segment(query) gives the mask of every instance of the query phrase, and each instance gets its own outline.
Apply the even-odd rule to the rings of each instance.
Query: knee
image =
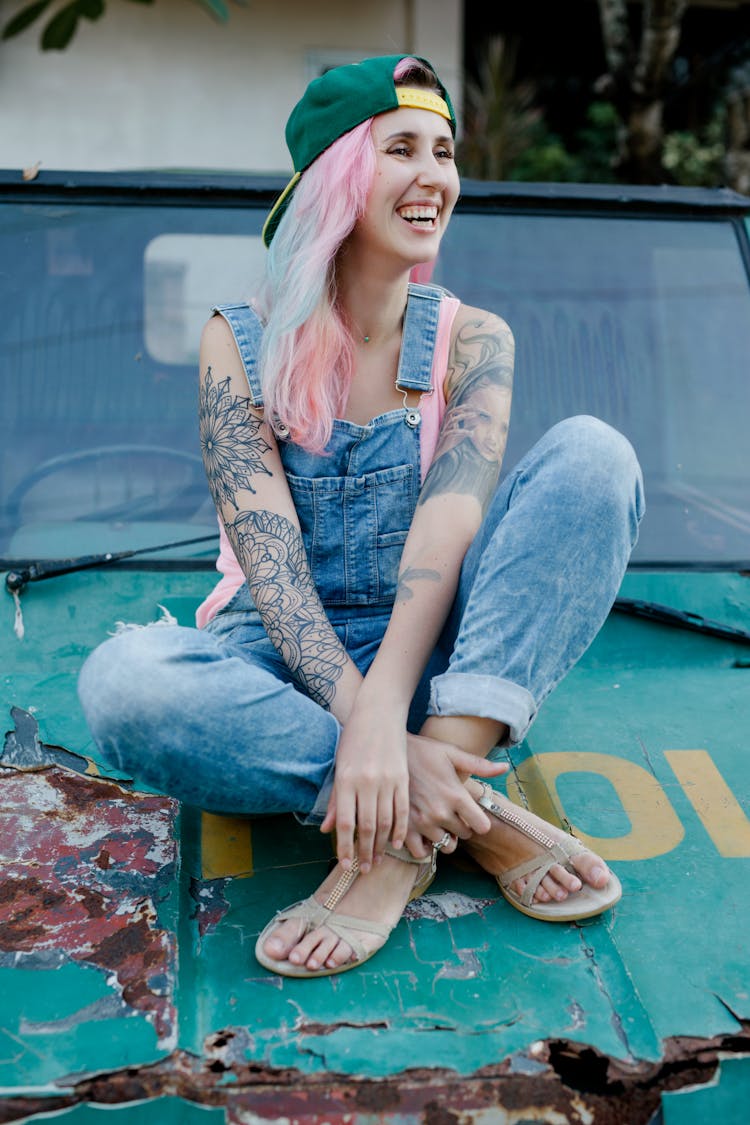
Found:
[[[115,738],[118,732],[136,721],[142,725],[156,706],[162,708],[170,696],[167,680],[169,676],[168,646],[164,634],[173,630],[166,627],[157,630],[149,628],[125,630],[102,643],[87,658],[80,671],[77,685],[79,699],[91,733],[100,745]]]
[[[630,441],[617,429],[593,416],[581,415],[564,419],[550,431],[567,471],[565,475],[592,500],[623,502],[632,507],[639,521],[644,510],[642,474],[636,453]]]

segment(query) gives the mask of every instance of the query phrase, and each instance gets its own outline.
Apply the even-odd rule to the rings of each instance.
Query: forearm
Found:
[[[344,722],[351,709],[362,678],[332,629],[312,580],[299,526],[272,430],[247,398],[244,370],[230,330],[220,318],[213,318],[205,327],[201,343],[200,426],[202,452],[211,493],[268,634],[296,681],[310,696]],[[227,375],[217,380],[211,368],[219,363]]]
[[[377,654],[366,676],[360,697],[360,703],[386,704],[401,714],[405,722],[411,701],[425,667],[434,649],[454,600],[464,551],[454,543],[448,544],[433,541],[404,552],[395,601],[388,627]]]
[[[338,638],[328,619],[312,579],[300,531],[288,518],[275,512],[250,510],[239,513],[226,527],[238,561],[247,578],[249,589],[269,637],[296,681],[310,697],[329,710],[343,723],[349,716],[362,679],[361,675]]]

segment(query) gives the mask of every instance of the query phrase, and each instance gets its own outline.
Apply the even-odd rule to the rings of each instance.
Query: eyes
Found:
[[[386,151],[388,155],[392,155],[403,158],[408,158],[418,154],[417,146],[411,142],[405,141],[398,141],[388,146]],[[453,161],[454,157],[454,152],[450,147],[441,143],[433,148],[433,154],[438,161],[449,162]]]

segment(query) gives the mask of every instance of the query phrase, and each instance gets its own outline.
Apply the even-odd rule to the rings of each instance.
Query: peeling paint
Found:
[[[450,891],[438,894],[424,895],[408,903],[404,911],[403,917],[408,920],[427,919],[438,922],[442,922],[475,914],[481,914],[496,903],[497,899],[476,898],[458,892]]]
[[[477,951],[473,949],[458,949],[454,951],[459,959],[457,964],[444,964],[437,974],[435,979],[472,979],[481,975],[481,963]]]
[[[750,1025],[739,1036],[668,1041],[661,1062],[612,1060],[586,1045],[565,1040],[539,1041],[522,1054],[464,1077],[446,1068],[413,1068],[383,1079],[364,1079],[333,1073],[306,1074],[290,1068],[274,1068],[246,1060],[250,1043],[246,1028],[227,1028],[205,1039],[203,1058],[180,1050],[149,1066],[133,1067],[62,1083],[59,1096],[7,1098],[0,1103],[0,1121],[10,1122],[90,1103],[118,1108],[166,1095],[206,1107],[224,1107],[226,1125],[282,1125],[371,1125],[374,1118],[384,1125],[536,1125],[649,1125],[659,1108],[662,1093],[712,1084],[721,1061],[730,1056],[747,1058],[750,1047]],[[309,1027],[305,1031],[320,1034],[333,1029]]]
[[[117,1010],[140,1012],[153,1023],[162,1047],[174,1046],[175,1014],[172,998],[176,964],[176,935],[158,924],[158,904],[171,893],[177,858],[174,830],[177,806],[170,798],[127,791],[114,782],[45,762],[37,737],[37,758],[30,772],[26,755],[22,769],[0,762],[0,813],[3,825],[0,862],[0,964],[24,967],[58,967],[69,960],[100,968],[117,993]],[[24,712],[11,747],[28,746],[34,733]]]
[[[201,880],[194,878],[190,878],[189,891],[190,896],[196,905],[191,918],[197,921],[199,934],[201,938],[213,931],[218,925],[229,909],[229,905],[224,892],[228,880],[224,878]]]
[[[51,764],[55,763],[81,773],[95,772],[91,760],[61,747],[42,743],[39,737],[38,724],[31,713],[17,707],[11,707],[11,714],[14,724],[14,729],[6,732],[3,749],[0,755],[0,766],[31,771],[47,768]]]
[[[106,1020],[129,1015],[131,1010],[121,997],[116,995],[112,995],[103,998],[82,1008],[63,1019],[48,1021],[34,1021],[22,1019],[19,1025],[19,1031],[20,1035],[61,1034],[66,1033],[79,1026],[102,1020]]]

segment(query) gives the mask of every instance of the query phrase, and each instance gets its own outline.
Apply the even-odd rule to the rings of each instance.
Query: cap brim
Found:
[[[290,200],[295,187],[300,178],[301,173],[296,172],[283,191],[277,198],[266,219],[262,231],[262,237],[266,247],[270,246],[273,237]]]

